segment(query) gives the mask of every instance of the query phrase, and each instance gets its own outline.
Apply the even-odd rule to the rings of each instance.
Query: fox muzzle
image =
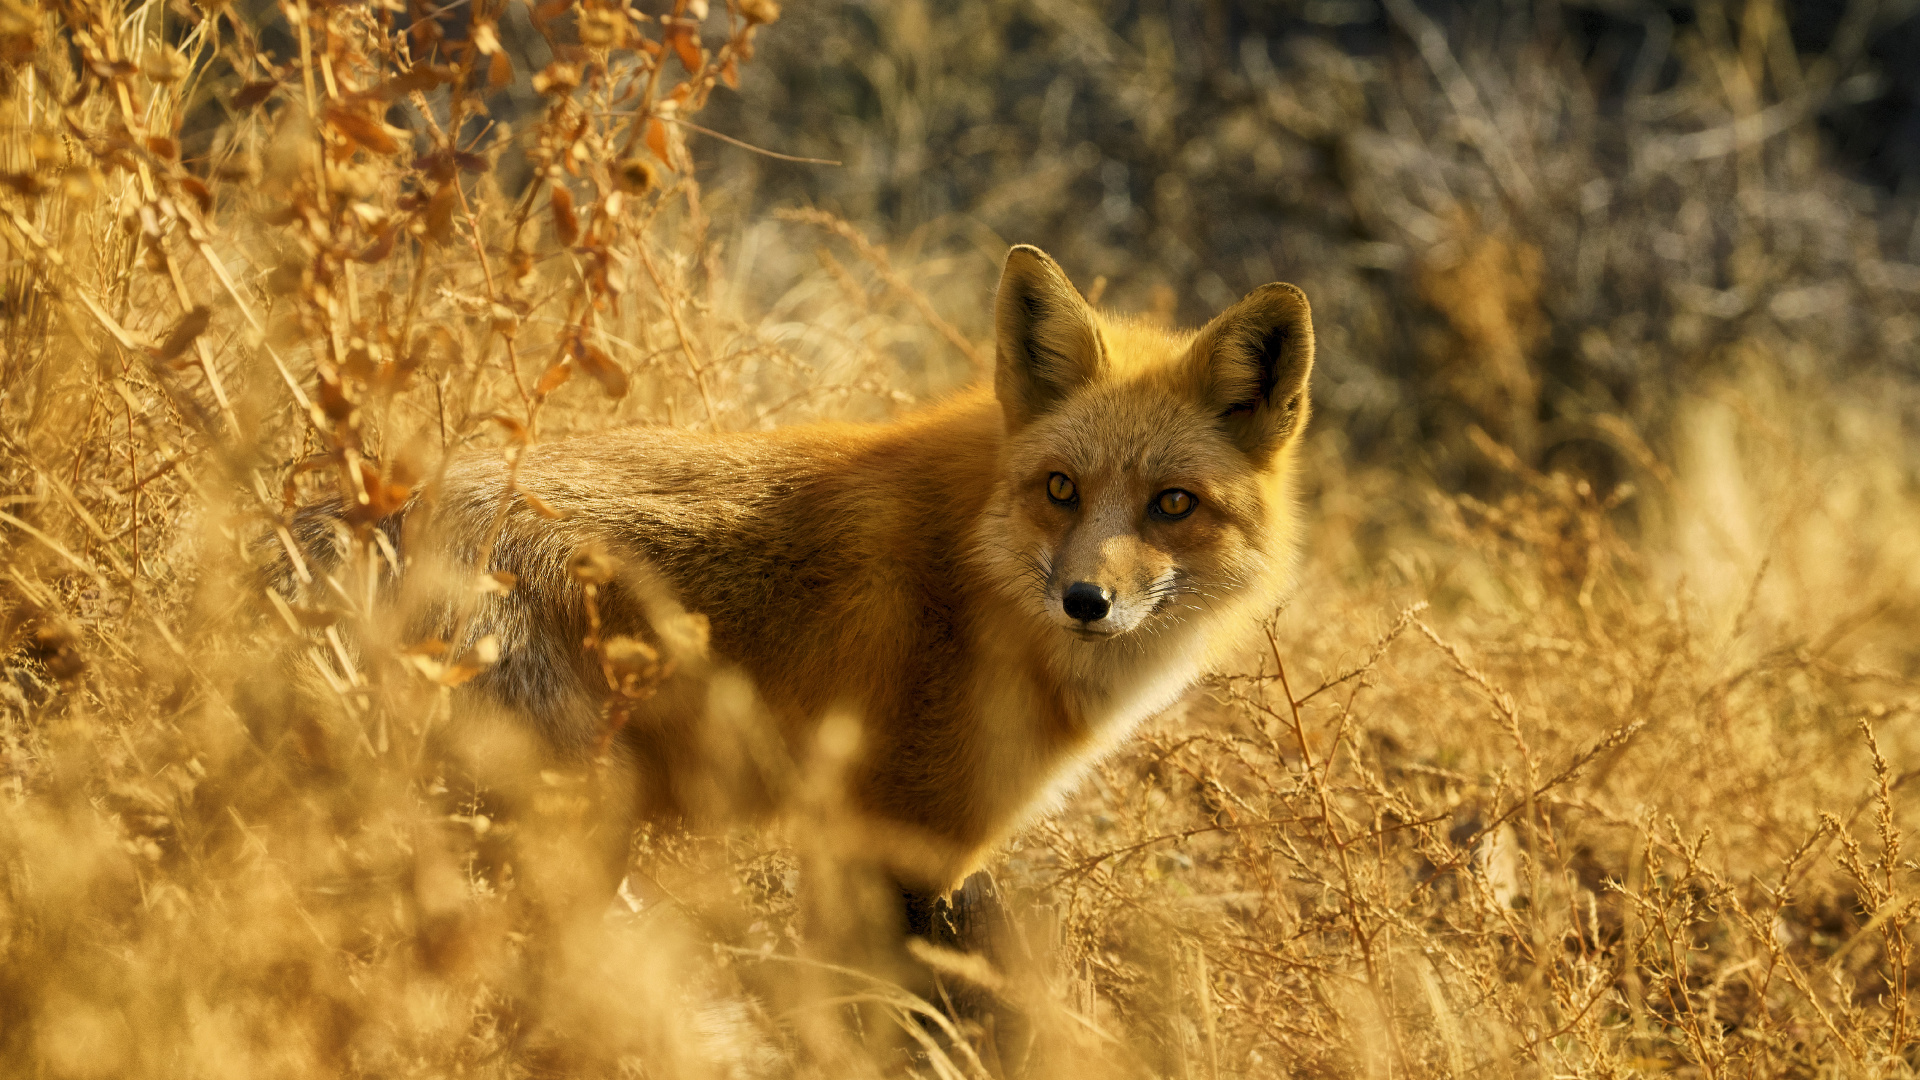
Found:
[[[1068,616],[1082,623],[1093,623],[1105,618],[1112,608],[1112,595],[1109,590],[1089,582],[1082,581],[1073,584],[1064,591],[1062,603],[1063,609]]]

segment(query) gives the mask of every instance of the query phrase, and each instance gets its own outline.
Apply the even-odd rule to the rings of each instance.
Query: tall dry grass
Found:
[[[1305,43],[1285,70],[1244,49],[1232,73],[1258,91],[1194,136],[1213,150],[1146,147],[1203,176],[1242,149],[1272,183],[1324,183],[1370,231],[1351,244],[1297,234],[1327,350],[1300,585],[1256,647],[1093,773],[1065,808],[1018,836],[992,867],[1009,907],[993,968],[939,960],[955,988],[997,995],[1004,1030],[807,957],[793,838],[773,828],[636,837],[633,902],[589,925],[557,924],[540,899],[597,796],[593,769],[517,776],[535,795],[503,821],[456,759],[451,689],[489,659],[486,648],[411,638],[373,585],[390,554],[373,523],[461,451],[495,453],[627,421],[739,430],[824,417],[882,419],[975,376],[999,230],[1053,231],[1073,271],[1109,276],[1119,302],[1170,316],[1190,304],[1122,234],[1075,226],[1067,167],[1012,160],[939,223],[908,234],[881,209],[761,215],[737,147],[702,177],[699,107],[738,75],[748,81],[729,118],[758,109],[753,50],[781,41],[774,5],[744,1],[633,15],[605,5],[422,7],[16,4],[0,14],[6,56],[0,434],[5,815],[0,815],[0,1055],[20,1075],[971,1076],[1022,1069],[1034,1076],[1905,1076],[1914,1069],[1912,800],[1920,759],[1920,501],[1913,450],[1916,267],[1897,241],[1899,214],[1830,171],[1805,113],[1764,111],[1846,70],[1805,69],[1764,32],[1769,6],[1674,40],[1691,67],[1634,100],[1621,136],[1564,55],[1486,50],[1400,11],[1411,52],[1374,64]],[[287,604],[260,585],[294,505],[331,491],[362,509],[347,566]],[[1089,32],[1060,62],[1139,81],[1119,105],[1177,101],[1178,49]],[[832,156],[811,128],[742,125],[774,150]],[[1605,148],[1616,135],[1669,155],[1625,176]],[[935,21],[887,37],[944,64]],[[1045,6],[1062,26],[1097,26],[1093,7]],[[1007,182],[1060,209],[1021,217]],[[1792,122],[1747,141],[1743,122],[1767,114]],[[849,191],[883,182],[848,154]],[[913,150],[908,123],[870,128]]]

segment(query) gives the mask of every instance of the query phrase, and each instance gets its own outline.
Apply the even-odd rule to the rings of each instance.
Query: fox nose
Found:
[[[1076,582],[1064,592],[1063,603],[1064,610],[1070,617],[1083,622],[1093,622],[1105,617],[1111,609],[1111,597],[1107,590],[1088,582]]]

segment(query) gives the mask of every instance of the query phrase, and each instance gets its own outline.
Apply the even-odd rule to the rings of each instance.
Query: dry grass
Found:
[[[734,431],[821,417],[884,418],[977,372],[992,263],[918,236],[889,252],[830,214],[748,215],[753,191],[696,181],[685,145],[708,91],[749,59],[772,5],[738,0],[693,25],[586,4],[535,34],[521,6],[475,5],[507,45],[396,28],[391,10],[48,3],[4,8],[4,335],[0,340],[0,648],[0,1057],[18,1075],[970,1076],[1005,1067],[993,1042],[892,988],[800,958],[794,850],[774,831],[640,836],[634,866],[656,901],[590,926],[554,926],[537,900],[595,795],[593,772],[539,775],[530,816],[498,824],[440,753],[452,687],[486,659],[407,640],[368,583],[384,554],[367,531],[349,568],[297,608],[267,598],[256,575],[294,504],[330,487],[375,516],[433,478],[446,455],[646,421]],[[1261,109],[1345,108],[1367,165],[1350,193],[1403,265],[1383,288],[1345,254],[1308,284],[1333,351],[1312,456],[1311,535],[1298,589],[1261,644],[1095,772],[1066,809],[1017,837],[994,868],[1015,917],[1003,972],[969,970],[1034,1021],[1031,1076],[1909,1076],[1915,1067],[1913,777],[1920,774],[1920,489],[1912,446],[1916,268],[1871,240],[1890,215],[1821,169],[1810,124],[1616,185],[1569,214],[1605,164],[1593,141],[1545,138],[1546,115],[1596,116],[1550,56],[1518,62],[1533,91],[1426,40],[1406,65],[1358,75],[1319,55],[1320,100],[1264,71]],[[1660,116],[1746,116],[1788,80],[1780,50],[1701,35]],[[1569,363],[1647,377],[1638,398],[1571,414]],[[1386,422],[1359,354],[1399,348],[1392,400],[1431,403],[1414,426]],[[1728,196],[1700,213],[1660,204],[1674,178]],[[1493,108],[1443,154],[1432,131],[1452,109]],[[1647,246],[1703,253],[1674,272],[1644,261]],[[1807,236],[1835,223],[1854,245],[1843,259]],[[1137,276],[1115,295],[1170,311]],[[1424,326],[1381,329],[1397,304]]]

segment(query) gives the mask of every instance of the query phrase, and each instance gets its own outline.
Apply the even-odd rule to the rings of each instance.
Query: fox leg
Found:
[[[958,888],[946,893],[929,893],[902,886],[900,891],[905,925],[909,936],[921,938],[941,947],[993,957],[1010,928],[1007,915],[996,883],[989,872],[982,870],[969,875]]]
[[[1020,940],[998,886],[991,873],[983,869],[970,875],[954,890],[943,894],[900,888],[903,918],[909,937],[921,939],[938,948],[979,956],[1004,977],[1015,965]],[[977,1029],[976,1049],[999,1076],[1021,1076],[1033,1037],[1032,1025],[1024,1013],[994,989],[959,979],[928,966],[924,975],[931,988],[930,1001],[945,1008],[956,1020]]]

